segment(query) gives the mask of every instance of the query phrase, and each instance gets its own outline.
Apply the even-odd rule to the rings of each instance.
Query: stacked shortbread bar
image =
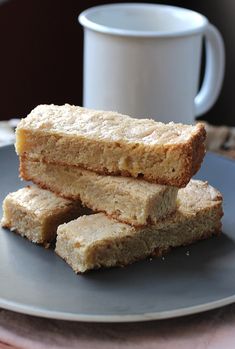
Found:
[[[129,264],[140,259],[155,255],[161,255],[172,247],[186,245],[219,233],[221,228],[222,206],[222,195],[207,183],[190,179],[200,167],[205,153],[205,131],[202,124],[191,126],[171,123],[165,124],[147,119],[136,119],[113,112],[98,111],[74,106],[39,105],[21,122],[16,131],[16,150],[20,158],[20,175],[22,179],[32,181],[36,186],[22,189],[7,196],[3,206],[4,214],[1,225],[15,230],[32,241],[40,243],[47,243],[56,238],[56,253],[60,256],[77,272],[84,272],[91,269]],[[82,205],[91,209],[94,213],[82,215]]]
[[[61,198],[50,192],[36,187],[30,186],[20,189],[16,192],[8,194],[3,203],[3,207],[4,215],[2,221],[2,225],[9,228],[26,237],[33,242],[47,245],[49,243],[55,239],[57,228],[60,224],[67,222],[78,217],[82,210],[81,203]]]

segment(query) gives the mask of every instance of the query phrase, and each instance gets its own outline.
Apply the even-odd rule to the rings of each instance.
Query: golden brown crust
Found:
[[[191,175],[193,176],[200,168],[206,151],[205,147],[206,131],[203,124],[201,123],[198,124],[199,130],[199,132],[195,135],[191,141],[192,153],[192,171]]]
[[[192,138],[189,142],[177,145],[168,145],[164,146],[165,150],[165,157],[169,153],[180,152],[183,163],[183,170],[178,177],[170,177],[162,175],[161,177],[157,177],[149,174],[139,174],[137,179],[143,179],[149,182],[158,184],[165,185],[175,186],[180,188],[186,186],[194,174],[199,170],[205,154],[205,143],[206,133],[203,124],[198,124],[198,131]],[[130,177],[132,176],[132,173],[126,170],[113,171],[109,171],[105,167],[85,166],[81,164],[78,166],[72,164],[68,166],[79,167],[83,169],[95,172],[101,175],[106,175]],[[48,161],[45,157],[41,157],[39,160],[45,163],[50,163],[58,165],[69,165],[65,162],[61,161]],[[32,161],[37,161],[28,154],[24,153],[20,157],[29,159]],[[22,173],[23,176],[23,170]]]
[[[197,124],[193,131],[190,129],[188,136],[176,143],[168,143],[160,144],[156,143],[146,144],[136,142],[117,142],[108,140],[71,137],[65,133],[64,137],[57,134],[44,133],[40,130],[32,130],[20,128],[17,133],[18,141],[18,151],[21,156],[30,156],[31,160],[36,159],[44,162],[63,165],[75,166],[104,175],[118,175],[139,178],[154,183],[179,187],[185,187],[191,178],[199,169],[205,153],[205,130],[203,124]],[[38,141],[35,141],[35,136]]]

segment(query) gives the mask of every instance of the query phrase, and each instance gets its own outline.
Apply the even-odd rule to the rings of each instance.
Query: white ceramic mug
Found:
[[[91,8],[79,14],[79,21],[84,27],[84,68],[83,103],[85,107],[104,110],[114,110],[137,117],[149,117],[165,122],[172,121],[187,123],[193,123],[195,117],[204,113],[214,104],[218,96],[222,85],[224,73],[224,47],[222,38],[219,32],[203,15],[187,9],[163,5],[132,3],[103,5]],[[202,86],[198,93],[198,89],[200,73],[203,37],[205,38],[206,48],[206,61],[205,74]]]

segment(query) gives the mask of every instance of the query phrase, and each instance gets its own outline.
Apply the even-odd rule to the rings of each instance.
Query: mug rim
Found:
[[[78,19],[79,23],[85,28],[98,32],[105,34],[109,34],[119,36],[144,37],[179,37],[192,35],[202,33],[208,24],[208,20],[205,16],[200,13],[183,7],[167,5],[162,4],[144,3],[114,3],[112,4],[107,4],[90,7],[79,14]],[[179,10],[184,11],[196,16],[200,17],[202,24],[191,28],[192,29],[183,29],[164,31],[151,31],[137,30],[117,28],[111,27],[103,24],[99,24],[92,20],[87,17],[98,10],[103,10],[109,8],[115,8],[119,7],[145,7],[166,8],[171,9],[176,11]]]

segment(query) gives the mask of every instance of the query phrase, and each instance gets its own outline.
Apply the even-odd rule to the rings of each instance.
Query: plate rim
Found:
[[[49,310],[43,310],[33,306],[22,305],[18,303],[4,300],[5,299],[0,298],[0,307],[3,309],[13,311],[22,314],[39,317],[57,320],[70,321],[88,322],[101,323],[119,323],[138,322],[169,319],[185,316],[193,315],[216,309],[231,304],[235,302],[235,293],[234,295],[210,302],[199,305],[172,310],[157,312],[152,312],[135,314],[121,315],[90,315],[79,313],[81,314],[75,314],[68,312],[64,312]]]

